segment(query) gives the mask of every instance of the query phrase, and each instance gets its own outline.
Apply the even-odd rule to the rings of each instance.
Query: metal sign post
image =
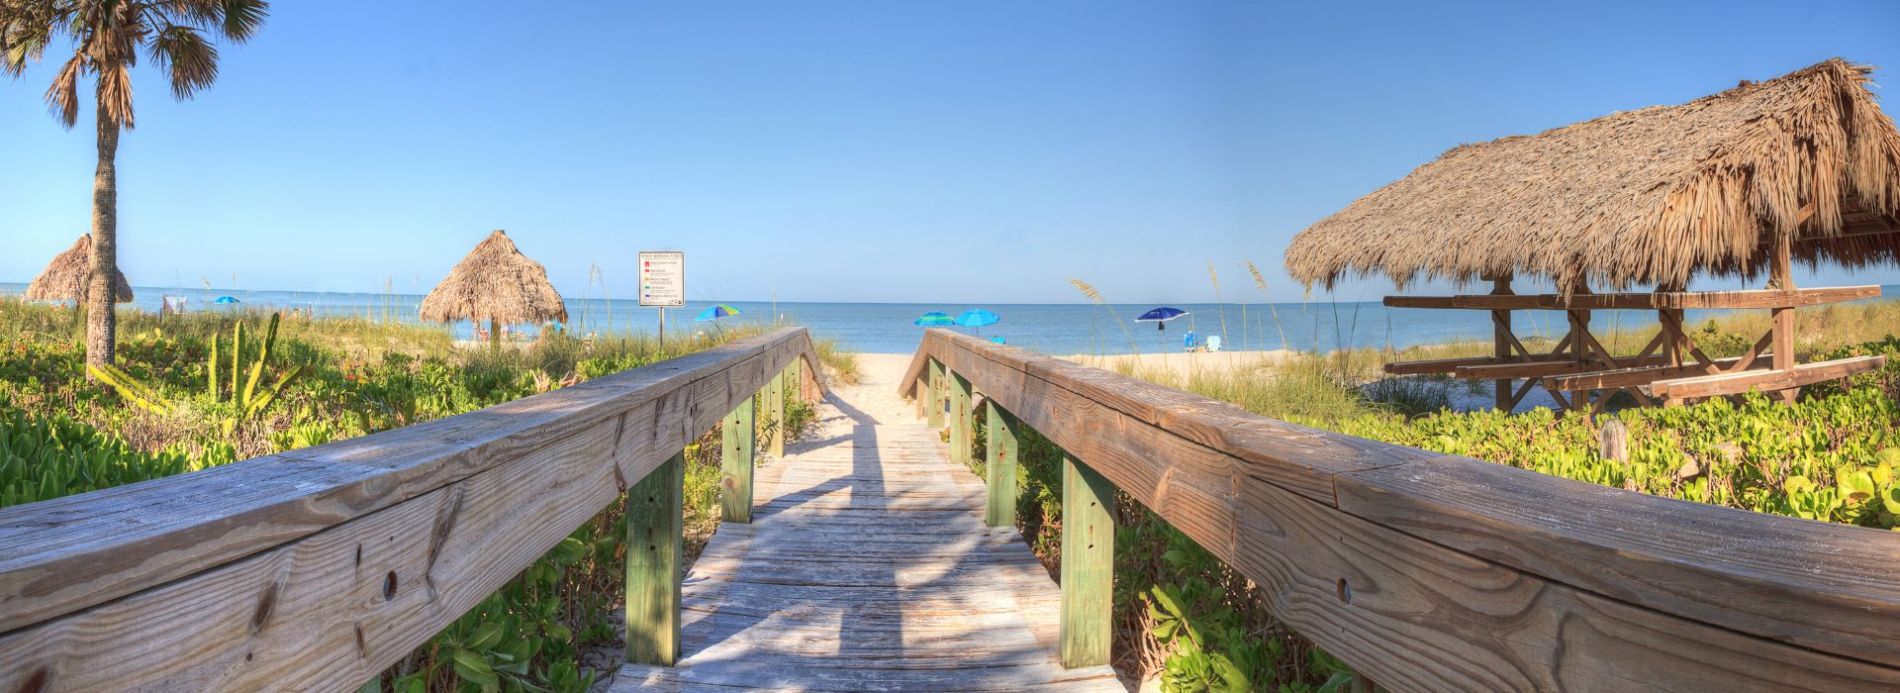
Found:
[[[665,308],[670,307],[681,307],[685,306],[684,269],[684,251],[643,251],[638,254],[640,287],[639,304],[643,307],[657,307],[659,311],[659,345],[661,353],[665,354]]]

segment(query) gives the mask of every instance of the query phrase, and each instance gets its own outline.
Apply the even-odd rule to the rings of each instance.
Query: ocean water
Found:
[[[686,308],[666,311],[669,335],[716,330],[735,325],[787,321],[809,327],[816,336],[838,339],[846,349],[870,353],[913,353],[924,330],[911,322],[926,311],[943,311],[955,315],[972,308],[985,308],[1001,316],[999,324],[983,328],[954,328],[986,337],[1002,337],[1010,344],[1049,354],[1108,354],[1181,350],[1183,334],[1191,330],[1203,336],[1224,334],[1225,349],[1267,349],[1330,350],[1342,347],[1402,347],[1467,339],[1491,339],[1490,316],[1484,311],[1391,309],[1377,302],[1337,302],[1318,300],[1299,303],[1251,304],[1173,304],[1190,314],[1168,323],[1165,330],[1133,320],[1153,304],[971,304],[726,302],[741,314],[710,323],[694,320],[711,302],[690,302]],[[187,311],[298,309],[322,316],[345,316],[417,324],[421,296],[404,294],[223,290],[135,286],[135,309],[158,312],[163,296],[184,296]],[[658,327],[659,311],[625,300],[569,299],[569,328],[578,334],[653,333]],[[1560,336],[1566,327],[1562,312],[1522,311],[1514,315],[1519,336]],[[1600,329],[1636,328],[1654,324],[1654,314],[1640,311],[1594,311],[1592,325]],[[445,327],[461,339],[473,338],[472,326],[465,322]],[[1689,311],[1686,317],[1693,325],[1725,311]],[[23,293],[25,284],[0,283],[0,296]],[[1883,300],[1900,296],[1900,285],[1883,286]],[[241,301],[223,306],[212,301],[227,294]]]

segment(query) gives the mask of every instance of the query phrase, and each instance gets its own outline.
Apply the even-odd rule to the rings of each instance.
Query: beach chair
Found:
[[[1183,347],[1185,352],[1193,352],[1197,350],[1197,334],[1191,330],[1184,334],[1183,339]]]
[[[1006,339],[1001,335],[990,337],[990,341],[996,344],[1007,344]]]
[[[1206,352],[1219,352],[1221,348],[1222,338],[1218,336],[1208,336],[1205,341]]]

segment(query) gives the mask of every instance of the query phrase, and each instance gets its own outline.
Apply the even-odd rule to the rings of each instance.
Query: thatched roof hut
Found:
[[[450,274],[427,295],[420,306],[420,317],[425,321],[448,322],[467,320],[497,324],[538,323],[553,320],[566,321],[568,315],[562,298],[550,283],[544,267],[521,253],[503,230],[496,230],[453,268]]]
[[[1794,259],[1812,264],[1825,259],[1854,267],[1894,261],[1900,252],[1900,213],[1900,134],[1868,89],[1871,68],[1833,59],[1769,81],[1749,83],[1681,105],[1653,107],[1618,113],[1540,133],[1460,146],[1299,233],[1286,251],[1286,265],[1296,280],[1330,287],[1344,274],[1385,274],[1402,288],[1421,277],[1459,281],[1511,275],[1548,277],[1566,294],[1587,284],[1617,289],[1640,283],[1681,290],[1695,274],[1754,276],[1766,270],[1777,242],[1789,236]]]
[[[30,283],[24,294],[25,300],[70,301],[83,305],[89,293],[90,286],[89,277],[92,253],[92,240],[89,234],[83,234],[71,247],[54,257],[47,267]],[[115,294],[117,304],[131,302],[135,296],[124,274],[115,270]]]

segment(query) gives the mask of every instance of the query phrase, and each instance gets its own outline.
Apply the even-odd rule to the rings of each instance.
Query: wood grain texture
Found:
[[[974,442],[974,416],[973,407],[974,395],[970,381],[965,377],[953,371],[948,371],[950,423],[949,455],[953,463],[968,466],[971,461]]]
[[[684,560],[683,537],[683,492],[685,457],[683,452],[675,455],[629,489],[626,502],[625,631],[625,657],[628,662],[657,665],[672,665],[679,657],[680,636],[681,570]]]
[[[1065,455],[1063,460],[1061,550],[1061,608],[1060,653],[1063,666],[1074,668],[1105,665],[1109,662],[1113,620],[1113,578],[1115,529],[1113,519],[1115,488],[1106,479],[1075,459]]]
[[[1882,294],[1879,285],[1801,289],[1786,291],[1774,289],[1722,291],[1581,294],[1566,295],[1554,294],[1425,296],[1386,296],[1384,306],[1401,308],[1496,310],[1610,310],[1753,309],[1808,306],[1875,298]]]
[[[994,401],[986,403],[986,479],[985,524],[991,527],[1014,527],[1016,515],[1018,463],[1021,424]]]
[[[1181,392],[1155,393],[1149,385],[940,331],[929,331],[920,351],[970,376],[977,388],[1263,587],[1281,618],[1384,685],[1398,690],[1708,688],[1750,690],[1900,686],[1900,645],[1873,630],[1900,617],[1900,588],[1884,574],[1900,553],[1900,538],[1887,532],[1724,510],[1719,523],[1704,525],[1696,513],[1654,507],[1662,499],[1337,435],[1276,426]],[[1442,468],[1473,469],[1507,476],[1509,482],[1454,483],[1427,474]],[[1375,491],[1411,474],[1427,480],[1412,488]],[[1432,488],[1457,489],[1454,495],[1433,495]]]
[[[767,453],[775,459],[783,457],[786,437],[785,429],[787,421],[785,416],[787,392],[785,374],[782,370],[771,377],[762,392],[763,410],[760,415],[766,423],[767,439],[766,443]]]
[[[30,679],[46,690],[189,689],[258,689],[294,681],[313,689],[353,688],[431,636],[532,562],[684,446],[793,358],[814,358],[804,330],[788,329],[474,413],[282,455],[115,489],[0,510],[0,620],[12,626],[0,638],[0,690],[17,690]]]
[[[727,522],[746,523],[751,521],[755,468],[756,436],[755,413],[757,407],[755,398],[746,397],[722,420],[721,445],[722,480],[720,490],[722,520]]]
[[[1057,656],[1059,590],[1013,527],[985,527],[981,507],[986,493],[982,480],[949,459],[936,431],[919,423],[878,421],[840,394],[820,404],[820,416],[846,425],[848,433],[793,443],[786,459],[762,468],[757,479],[758,512],[752,525],[722,525],[684,580],[684,656],[674,668],[627,666],[618,673],[611,690],[672,690],[1123,691],[1112,670],[1105,666],[1066,670]]]

